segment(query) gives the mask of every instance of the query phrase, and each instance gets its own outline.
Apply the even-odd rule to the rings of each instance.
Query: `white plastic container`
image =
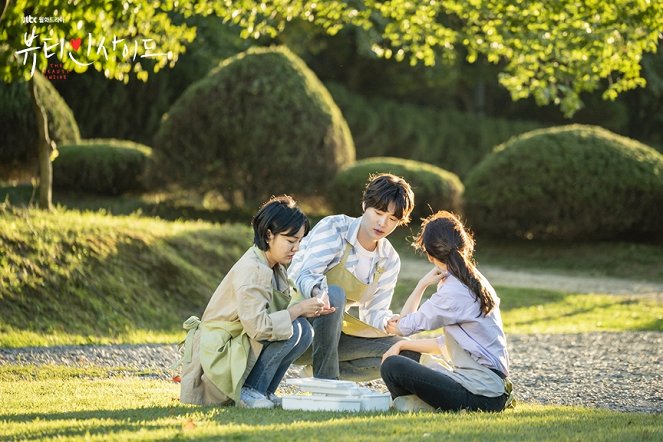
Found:
[[[350,381],[344,381],[323,379],[311,378],[301,378],[297,379],[287,379],[285,383],[299,387],[301,390],[315,394],[319,394],[339,396],[357,396],[361,394],[361,390],[357,383]]]
[[[355,382],[318,379],[312,378],[305,378],[301,379],[290,379],[286,381],[289,385],[294,385],[311,394],[283,396],[282,409],[295,410],[304,410],[315,411],[319,410],[336,411],[386,411],[390,408],[391,400],[390,394],[377,393],[367,388],[361,388]]]
[[[350,411],[354,412],[361,411],[362,403],[362,399],[358,397],[337,396],[337,397],[330,396],[306,395],[293,395],[282,397],[282,409],[287,410],[328,411]]]
[[[391,405],[391,395],[388,393],[384,394],[380,393],[372,393],[368,394],[363,394],[360,396],[362,401],[361,406],[361,411],[388,411]]]

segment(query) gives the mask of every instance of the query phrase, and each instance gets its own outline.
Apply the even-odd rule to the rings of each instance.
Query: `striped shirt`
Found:
[[[346,269],[356,276],[355,271],[359,260],[357,252],[358,243],[357,236],[362,218],[354,218],[344,215],[334,215],[323,218],[303,240],[288,270],[288,275],[294,282],[297,289],[306,297],[310,297],[313,287],[318,286],[324,290],[328,289],[325,273],[341,261],[347,243],[353,246],[346,262]],[[365,302],[359,304],[359,319],[383,331],[387,321],[393,314],[389,308],[400,269],[400,260],[399,255],[387,239],[383,238],[378,243],[371,267],[370,277],[362,282],[369,283],[378,267],[382,268],[383,272],[379,279],[375,294]]]

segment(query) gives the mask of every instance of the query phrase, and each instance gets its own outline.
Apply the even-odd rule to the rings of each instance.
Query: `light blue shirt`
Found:
[[[445,281],[431,297],[420,306],[419,310],[403,317],[399,320],[398,327],[403,335],[407,336],[420,331],[438,329],[442,327],[455,339],[462,348],[468,352],[476,362],[487,367],[496,369],[508,376],[509,368],[507,345],[499,308],[499,300],[493,288],[484,277],[480,275],[484,284],[492,294],[496,304],[492,311],[487,315],[480,314],[480,304],[473,292],[453,275],[449,274]],[[438,338],[439,347],[444,347],[444,336]]]
[[[306,297],[310,297],[313,288],[318,285],[323,290],[327,289],[326,272],[341,261],[347,243],[353,246],[346,262],[346,269],[356,276],[355,270],[359,259],[357,252],[357,235],[362,218],[355,218],[344,215],[334,215],[323,218],[302,241],[300,248],[288,269],[288,274],[299,291]],[[384,238],[378,241],[368,280],[362,282],[369,283],[378,267],[383,269],[375,293],[364,302],[359,304],[359,319],[383,331],[387,321],[393,314],[389,309],[400,268],[400,260],[399,255],[387,239]]]

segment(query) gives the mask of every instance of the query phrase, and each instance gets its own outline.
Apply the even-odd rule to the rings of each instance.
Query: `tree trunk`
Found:
[[[51,157],[55,149],[55,143],[50,139],[48,125],[48,117],[45,108],[40,102],[35,81],[32,78],[29,82],[29,86],[38,129],[38,148],[39,170],[39,208],[49,210],[52,208],[52,168]]]

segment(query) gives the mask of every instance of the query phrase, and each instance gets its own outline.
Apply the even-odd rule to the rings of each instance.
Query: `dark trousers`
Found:
[[[503,411],[507,398],[507,394],[497,397],[489,397],[473,394],[447,375],[424,366],[412,359],[405,356],[398,355],[387,358],[381,366],[381,375],[393,398],[401,396],[414,394],[430,405],[441,410],[459,410],[463,409],[475,411],[479,410],[486,411]]]

